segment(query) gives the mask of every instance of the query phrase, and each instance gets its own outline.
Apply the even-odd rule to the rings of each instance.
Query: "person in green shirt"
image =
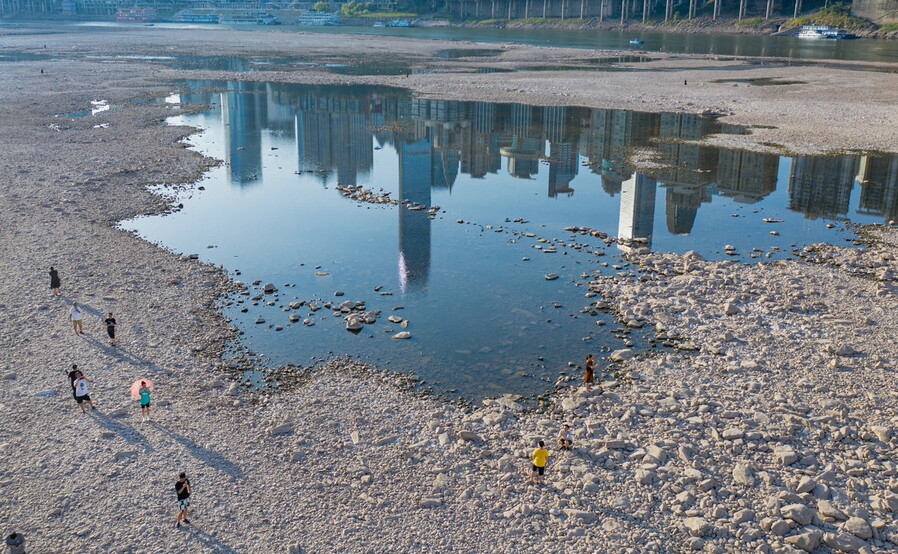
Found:
[[[544,440],[539,441],[539,447],[534,450],[532,454],[532,468],[530,472],[530,483],[534,483],[534,479],[540,486],[544,481],[544,473],[549,453],[545,448]]]
[[[140,398],[140,403],[142,419],[145,422],[150,420],[150,406],[151,404],[150,391],[147,385],[146,381],[141,381],[141,387],[138,391]]]

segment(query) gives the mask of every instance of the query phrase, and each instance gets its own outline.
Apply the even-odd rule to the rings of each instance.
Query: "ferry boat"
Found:
[[[412,26],[409,20],[405,19],[395,19],[385,25],[388,27],[410,27]]]
[[[238,12],[222,15],[219,19],[219,23],[227,25],[278,25],[280,23],[273,14],[257,12]]]
[[[644,41],[642,40],[630,40],[629,43],[632,44],[636,45],[640,44],[644,44]]]
[[[821,39],[836,40],[850,38],[850,35],[844,30],[825,25],[806,25],[801,27],[800,33],[793,35],[799,38],[814,39]]]
[[[151,7],[142,7],[136,6],[132,8],[119,8],[116,12],[116,22],[135,23],[147,23],[155,21],[158,19],[156,10]]]
[[[324,26],[332,26],[340,24],[339,17],[337,13],[306,11],[300,15],[296,22],[297,25]]]
[[[178,22],[201,24],[219,24],[219,18],[218,14],[213,12],[201,13],[182,12],[178,14],[173,19]]]

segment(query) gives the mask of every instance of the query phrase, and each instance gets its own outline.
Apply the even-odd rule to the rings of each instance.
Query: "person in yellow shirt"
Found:
[[[549,453],[545,448],[545,443],[541,440],[539,443],[539,447],[532,452],[532,468],[530,472],[530,483],[533,483],[536,478],[537,484],[543,484],[545,468],[547,464]]]

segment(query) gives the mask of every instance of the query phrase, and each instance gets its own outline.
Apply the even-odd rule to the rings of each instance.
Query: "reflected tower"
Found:
[[[840,156],[836,157],[801,157],[793,160],[789,183],[789,209],[801,212],[809,219],[820,217],[843,215],[848,213],[851,193],[858,170],[858,158],[850,156]]]
[[[629,240],[639,239],[645,241],[647,245],[651,245],[653,230],[657,182],[651,177],[642,173],[636,172],[632,177],[622,183],[618,235],[620,239]]]
[[[425,289],[428,280],[431,256],[431,222],[427,211],[413,211],[400,204],[399,209],[399,254],[398,265],[400,289],[402,293]],[[434,174],[434,152],[429,138],[422,138],[416,141],[401,141],[398,148],[399,160],[399,198],[427,206],[431,204],[431,180]]]
[[[262,130],[267,118],[267,100],[265,94],[254,94],[260,89],[260,84],[248,82],[228,82],[228,91],[221,94],[221,110],[222,120],[225,127],[227,161],[231,183],[245,186],[253,184],[262,174],[261,152]]]

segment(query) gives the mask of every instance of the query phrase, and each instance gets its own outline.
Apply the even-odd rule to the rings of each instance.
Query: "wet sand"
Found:
[[[427,57],[453,43],[274,32],[207,31],[185,32],[140,29],[0,35],[2,49],[78,53],[79,59],[3,64],[0,74],[0,318],[0,401],[4,423],[0,428],[0,516],[5,532],[23,531],[33,551],[202,552],[595,551],[785,551],[789,548],[885,552],[898,546],[898,484],[895,394],[896,234],[892,228],[870,228],[872,246],[858,252],[822,245],[805,253],[808,259],[754,266],[651,253],[631,255],[648,271],[646,281],[600,280],[592,285],[620,315],[695,344],[699,353],[601,361],[619,376],[602,384],[606,394],[562,393],[551,412],[530,415],[508,400],[464,409],[402,391],[401,378],[340,360],[301,378],[301,386],[280,395],[252,393],[230,380],[221,348],[236,335],[213,307],[231,284],[220,270],[170,253],[113,227],[123,218],[170,209],[168,201],[145,190],[152,183],[187,188],[214,160],[204,159],[178,141],[192,131],[160,124],[175,108],[127,100],[167,93],[171,78],[201,78],[390,84],[445,98],[663,110],[735,112],[726,121],[778,127],[725,139],[745,147],[767,141],[798,152],[896,147],[896,75],[810,67],[738,71],[738,77],[779,77],[809,81],[802,85],[755,87],[712,83],[733,73],[695,69],[673,73],[534,73],[349,77],[308,70],[274,74],[174,70],[150,63],[100,63],[87,55],[302,54]],[[528,456],[538,438],[551,441],[563,420],[573,423],[576,449],[552,454],[546,487],[527,485]],[[99,413],[82,415],[69,394],[66,372],[74,362],[86,372]],[[195,486],[191,526],[176,531],[174,480],[185,470]],[[142,423],[127,387],[140,376],[155,381],[153,423]],[[582,51],[510,46],[503,62],[596,56]],[[99,98],[121,106],[80,123],[52,116],[87,108]],[[67,320],[67,302],[75,299],[87,306],[86,336],[74,336]],[[119,346],[107,347],[99,316],[111,310],[119,321]],[[47,267],[60,269],[64,297],[49,297]]]

